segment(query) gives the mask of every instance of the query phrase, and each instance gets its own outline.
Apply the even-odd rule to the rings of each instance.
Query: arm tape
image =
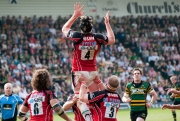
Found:
[[[64,115],[64,110],[61,106],[61,108],[57,113],[60,117],[63,113]]]
[[[55,104],[51,107],[54,109],[60,106],[62,108],[60,104],[58,103]]]
[[[52,108],[55,109],[58,107],[60,107],[60,109],[58,110],[56,110],[56,112],[60,117],[63,113],[64,115],[64,110],[59,103],[57,103],[53,105]]]
[[[25,113],[19,112],[19,118],[23,121],[27,121],[29,119],[27,118]]]
[[[19,112],[19,116],[21,117],[25,117],[27,115],[25,113]]]

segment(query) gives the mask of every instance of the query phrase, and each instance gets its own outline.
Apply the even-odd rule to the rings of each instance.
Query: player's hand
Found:
[[[152,104],[153,103],[146,103],[146,107],[149,108],[151,108]]]
[[[170,98],[174,98],[174,97],[173,93],[170,97]]]
[[[172,93],[177,93],[177,90],[173,88],[169,88],[171,89],[168,89],[167,94]]]
[[[78,98],[75,96],[74,95],[72,101],[75,102],[77,102]]]
[[[86,81],[85,77],[82,73],[80,76],[79,74],[79,79],[77,80],[81,83]]]
[[[75,16],[77,18],[83,15],[84,14],[83,10],[84,6],[83,4],[81,7],[79,2],[76,2],[74,5],[74,12],[73,16]]]
[[[128,103],[131,101],[130,97],[129,99],[128,97],[125,102]]]
[[[172,106],[169,104],[164,104],[161,108],[162,110],[170,108]]]
[[[94,80],[95,83],[98,84],[102,83],[102,82],[98,75],[97,75]]]
[[[109,19],[110,11],[108,11],[105,16],[104,19],[105,24],[109,23]]]

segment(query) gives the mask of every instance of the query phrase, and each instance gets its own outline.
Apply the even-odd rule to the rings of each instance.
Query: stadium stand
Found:
[[[180,16],[162,16],[161,18],[157,16],[139,16],[135,17],[131,16],[126,16],[120,17],[112,16],[110,21],[117,40],[114,45],[108,46],[103,46],[97,58],[97,62],[99,69],[100,76],[104,83],[106,82],[108,77],[113,74],[117,75],[119,77],[120,85],[118,91],[122,96],[127,83],[132,81],[131,69],[134,67],[142,68],[144,73],[142,80],[150,82],[153,86],[159,95],[158,102],[170,101],[169,96],[165,95],[166,89],[170,83],[169,78],[172,75],[177,75],[179,81],[180,77],[180,45],[179,41],[180,29]],[[55,90],[57,96],[62,102],[66,100],[67,96],[73,92],[72,90],[70,78],[72,50],[72,45],[71,41],[67,41],[60,29],[67,19],[66,17],[62,18],[60,15],[56,20],[52,20],[52,16],[46,16],[36,17],[35,14],[32,18],[28,17],[22,18],[20,14],[19,17],[6,15],[8,16],[2,16],[0,20],[0,65],[0,93],[3,93],[3,87],[6,82],[9,82],[13,84],[13,91],[18,94],[24,99],[25,95],[32,91],[30,84],[33,71],[38,68],[45,68],[49,70],[52,76],[54,85],[53,89]],[[103,19],[97,15],[94,19],[95,25],[93,31],[96,32],[102,32],[106,34],[104,27]],[[73,26],[73,30],[77,30],[79,24],[77,21]]]

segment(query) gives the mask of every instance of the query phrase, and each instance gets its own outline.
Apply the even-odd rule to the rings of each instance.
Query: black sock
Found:
[[[174,110],[172,113],[174,121],[176,121],[176,112]]]

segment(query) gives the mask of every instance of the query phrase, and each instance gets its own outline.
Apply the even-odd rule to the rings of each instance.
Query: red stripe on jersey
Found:
[[[74,105],[72,108],[73,108],[74,116],[74,121],[85,121],[78,107]]]
[[[94,102],[104,97],[105,95],[106,94],[102,94],[88,101],[91,102],[89,103]]]

